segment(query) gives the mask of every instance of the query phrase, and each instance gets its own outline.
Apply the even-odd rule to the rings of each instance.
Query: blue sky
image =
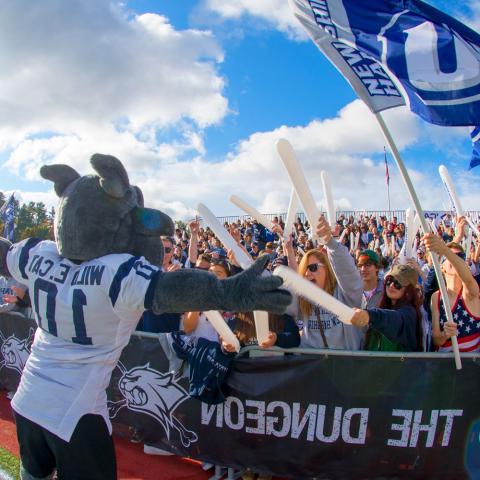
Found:
[[[218,216],[241,213],[227,198],[235,192],[263,212],[286,211],[290,187],[274,148],[277,139],[286,136],[295,148],[319,205],[323,204],[319,176],[321,168],[331,172],[335,201],[340,208],[386,208],[382,138],[370,114],[362,106],[347,83],[289,16],[286,0],[262,0],[261,4],[247,0],[158,1],[131,0],[121,4],[108,1],[71,0],[69,9],[60,9],[58,1],[46,0],[41,11],[26,0],[0,5],[0,58],[6,67],[1,75],[0,116],[0,191],[18,191],[22,200],[40,200],[53,205],[56,200],[49,183],[38,178],[38,167],[44,163],[68,163],[84,174],[89,171],[88,157],[97,151],[115,154],[126,164],[132,180],[143,188],[147,203],[163,209],[176,218],[192,218],[198,200],[208,205]],[[466,129],[447,129],[424,124],[403,108],[385,114],[425,207],[442,209],[447,203],[436,169],[441,162],[448,166],[467,208],[475,208],[479,198],[472,188],[478,181],[477,172],[466,172],[471,148]],[[442,0],[429,3],[476,26],[480,15],[480,2],[474,1],[460,5]],[[396,209],[410,206],[394,164],[390,164],[392,206]]]

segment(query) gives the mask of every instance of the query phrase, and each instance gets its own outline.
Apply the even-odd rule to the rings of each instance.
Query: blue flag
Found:
[[[470,169],[471,169],[479,165],[480,165],[480,127],[475,127],[471,132],[471,137],[473,146],[472,157],[470,163]]]
[[[294,13],[319,48],[344,75],[360,97],[374,113],[406,103],[412,111],[431,123],[447,126],[477,126],[480,116],[480,35],[453,18],[419,0],[301,0],[289,0]]]
[[[14,241],[14,212],[15,206],[14,199],[14,195],[12,194],[2,207],[0,214],[1,218],[4,223],[4,230],[3,237],[7,239],[13,243]]]

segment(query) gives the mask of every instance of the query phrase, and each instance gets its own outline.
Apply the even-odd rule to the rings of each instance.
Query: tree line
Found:
[[[14,241],[16,242],[31,237],[54,240],[53,224],[55,215],[55,210],[53,206],[49,212],[43,202],[31,202],[20,204],[16,199],[14,200],[15,206],[15,218]],[[9,197],[2,192],[0,192],[0,210]],[[0,217],[0,235],[3,236],[4,228],[3,220]]]

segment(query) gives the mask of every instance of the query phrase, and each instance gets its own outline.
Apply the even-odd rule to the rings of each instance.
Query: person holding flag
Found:
[[[383,110],[404,105],[428,122],[445,126],[477,126],[480,115],[480,35],[453,18],[419,0],[376,0],[373,10],[371,0],[289,0],[294,14],[318,47],[342,74],[373,113],[391,150],[420,221],[423,232],[429,231],[418,197],[392,136],[381,114]],[[432,252],[432,260],[444,302],[448,303],[448,296],[437,256]],[[451,337],[457,370],[462,367],[456,337]],[[446,309],[450,321],[450,308]]]

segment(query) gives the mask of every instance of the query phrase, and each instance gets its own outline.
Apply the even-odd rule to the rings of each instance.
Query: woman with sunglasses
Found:
[[[306,252],[298,267],[298,273],[309,281],[350,307],[357,307],[361,305],[363,290],[362,280],[348,249],[333,238],[331,229],[323,215],[317,225],[316,233],[326,248],[326,253],[318,248]],[[324,348],[356,350],[360,349],[363,334],[361,330],[353,326],[343,324],[336,315],[323,308],[315,306],[301,297],[298,302],[298,320],[303,326],[301,341],[301,347],[312,348]]]
[[[425,245],[430,250],[444,257],[441,265],[444,276],[454,322],[449,322],[447,318],[443,300],[438,290],[431,296],[432,327],[433,341],[439,352],[452,352],[451,337],[456,335],[458,339],[459,350],[465,352],[473,352],[480,351],[480,289],[465,260],[465,254],[462,247],[454,241],[446,244],[441,238],[433,234],[426,234],[424,238]]]
[[[364,350],[377,351],[423,351],[422,316],[420,309],[422,298],[417,288],[418,280],[418,274],[415,269],[408,265],[396,264],[384,278],[383,294],[378,308],[369,308],[365,310],[355,309],[356,313],[352,319],[352,324],[362,328],[368,328],[365,338]]]

